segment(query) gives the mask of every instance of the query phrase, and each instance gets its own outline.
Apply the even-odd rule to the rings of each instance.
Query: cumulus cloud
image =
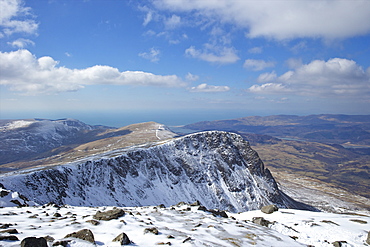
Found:
[[[222,64],[227,64],[234,63],[239,60],[239,58],[236,53],[235,49],[231,47],[221,47],[209,44],[206,44],[203,50],[196,49],[194,46],[192,46],[185,50],[185,54],[191,57],[206,61],[208,62]]]
[[[323,96],[365,97],[368,98],[370,94],[370,73],[365,71],[362,67],[358,65],[355,61],[341,58],[334,58],[327,61],[319,60],[315,60],[308,64],[301,65],[294,70],[289,71],[278,77],[274,81],[260,85],[254,85],[248,89],[249,91],[255,93],[272,93],[276,94],[285,93],[290,93],[300,95]],[[264,76],[260,75],[262,79]],[[368,67],[367,71],[370,71]]]
[[[84,69],[71,69],[58,66],[58,61],[55,61],[52,57],[46,56],[38,58],[25,49],[11,52],[0,52],[0,70],[2,71],[0,79],[0,85],[7,85],[11,90],[23,92],[27,94],[47,94],[70,91],[76,91],[88,85],[106,84],[113,85],[127,85],[150,86],[171,87],[186,86],[185,82],[175,75],[157,75],[141,71],[127,71],[121,72],[116,68],[108,66],[98,65]]]
[[[346,1],[321,1],[319,2],[310,0],[290,1],[251,1],[229,0],[206,1],[202,0],[155,0],[154,3],[158,9],[164,9],[172,11],[193,13],[197,16],[201,16],[211,22],[217,19],[225,23],[230,23],[247,30],[246,36],[250,38],[262,37],[273,38],[279,40],[289,39],[301,37],[310,37],[315,38],[319,37],[327,39],[342,38],[346,38],[365,34],[370,32],[370,24],[369,20],[370,6],[370,1],[366,0]]]
[[[152,48],[147,52],[139,53],[138,55],[141,57],[151,61],[152,62],[158,62],[159,60],[160,50],[153,48]]]
[[[207,85],[206,82],[195,87],[192,87],[188,90],[191,92],[204,92],[208,93],[219,92],[225,92],[230,90],[231,89],[227,86],[219,86]]]
[[[247,69],[254,70],[254,71],[258,71],[263,70],[270,67],[274,67],[275,65],[275,63],[273,62],[267,62],[263,60],[248,59],[246,60],[245,61],[243,67]]]
[[[6,35],[10,35],[14,33],[21,33],[36,34],[38,27],[38,23],[35,22],[34,17],[30,13],[31,9],[24,6],[24,2],[21,0],[0,0],[0,7],[1,11],[0,20],[0,38]]]

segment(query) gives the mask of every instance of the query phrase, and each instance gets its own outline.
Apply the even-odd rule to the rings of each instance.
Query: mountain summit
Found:
[[[285,208],[313,209],[313,208],[295,201],[280,191],[274,179],[257,154],[240,135],[221,131],[208,131],[153,143],[149,145],[134,146],[107,152],[67,164],[51,167],[30,172],[25,171],[1,176],[0,181],[6,188],[19,192],[37,203],[42,204],[50,202],[80,206],[94,206],[113,205],[117,206],[174,205],[180,201],[191,202],[197,200],[208,208],[214,208],[236,212],[258,209],[262,206],[273,203]]]

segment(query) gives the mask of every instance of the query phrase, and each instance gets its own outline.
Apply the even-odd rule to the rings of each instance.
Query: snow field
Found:
[[[57,241],[62,239],[67,234],[84,229],[90,229],[94,234],[96,246],[120,246],[111,240],[124,231],[132,242],[132,246],[143,246],[148,247],[171,243],[171,246],[247,246],[251,245],[264,246],[304,246],[290,238],[271,229],[250,223],[227,218],[216,217],[208,212],[199,211],[196,206],[191,207],[185,205],[166,208],[152,207],[137,207],[123,208],[127,213],[118,219],[107,221],[100,221],[100,224],[95,226],[88,222],[98,210],[103,211],[111,209],[113,207],[79,207],[69,206],[58,208],[50,206],[46,207],[28,207],[18,208],[12,207],[0,208],[1,224],[9,223],[14,224],[8,229],[17,229],[18,234],[12,234],[17,236],[20,241],[0,241],[0,246],[19,246],[21,240],[27,237],[41,237],[49,235]],[[72,247],[90,247],[95,245],[82,240],[74,239],[68,244]],[[159,232],[158,236],[151,233],[144,233],[144,228],[156,227]],[[53,216],[56,212],[60,213],[61,217]],[[167,238],[170,234],[174,238]],[[49,246],[53,245],[49,241]]]
[[[237,214],[229,214],[237,219],[242,220],[252,220],[253,217],[262,217],[267,220],[275,223],[269,226],[270,228],[279,232],[284,235],[297,237],[296,241],[308,245],[312,245],[316,247],[332,247],[334,241],[345,241],[348,243],[342,243],[343,247],[349,246],[353,247],[362,246],[366,246],[365,242],[368,232],[370,229],[370,212],[368,215],[346,214],[339,214],[323,212],[314,212],[301,210],[285,209],[281,209],[271,214],[266,214],[258,210],[250,211]]]

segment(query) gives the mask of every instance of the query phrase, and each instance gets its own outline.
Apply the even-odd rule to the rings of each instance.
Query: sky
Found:
[[[205,120],[228,119],[253,115],[266,115],[289,114],[301,115],[330,113],[335,114],[370,114],[370,0],[274,0],[247,1],[235,0],[114,0],[0,0],[0,118],[56,118],[73,117],[89,123],[119,125],[143,121],[157,121],[170,124],[182,124]]]

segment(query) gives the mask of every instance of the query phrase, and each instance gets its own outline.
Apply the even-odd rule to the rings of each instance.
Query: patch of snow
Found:
[[[0,130],[4,131],[8,130],[12,130],[14,129],[27,127],[33,123],[38,122],[36,121],[21,120],[17,120],[12,122],[11,122],[7,124],[4,126],[0,127]]]
[[[273,223],[268,227],[287,236],[296,237],[296,241],[307,245],[311,245],[317,247],[332,247],[334,241],[346,241],[341,245],[350,247],[363,246],[367,237],[367,233],[370,228],[370,211],[367,215],[345,214],[338,214],[323,212],[316,212],[300,210],[286,209],[281,209],[271,214],[266,214],[258,210],[250,211],[237,214],[229,214],[237,219],[251,221],[255,217],[261,217]]]

